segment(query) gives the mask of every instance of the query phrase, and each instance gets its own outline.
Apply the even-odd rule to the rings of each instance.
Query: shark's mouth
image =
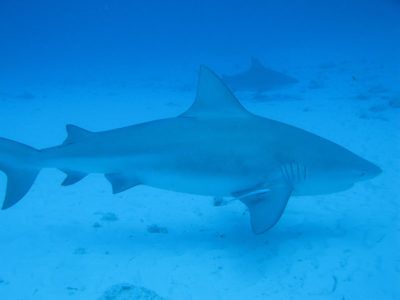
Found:
[[[294,196],[305,196],[320,195],[331,194],[344,191],[349,189],[354,186],[354,183],[345,183],[332,185],[320,184],[321,185],[315,184],[309,185],[308,183],[304,183],[299,185],[298,185],[294,188],[293,193]]]

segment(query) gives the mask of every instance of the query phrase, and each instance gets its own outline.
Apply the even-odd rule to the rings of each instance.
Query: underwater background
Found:
[[[317,134],[346,147],[382,167],[383,173],[374,180],[363,182],[344,192],[330,195],[292,198],[279,224],[267,233],[257,236],[251,232],[245,207],[238,201],[216,208],[212,198],[183,194],[142,186],[112,196],[111,187],[102,175],[92,174],[71,188],[59,186],[65,175],[57,169],[43,169],[28,195],[14,207],[0,212],[0,299],[305,299],[400,299],[400,197],[400,0],[356,0],[320,1],[314,0],[252,1],[76,1],[22,1],[0,0],[0,135],[41,149],[60,144],[66,138],[65,125],[71,123],[95,132],[177,115],[187,109],[194,100],[198,68],[203,63],[227,78],[251,70],[252,61],[262,65],[261,71],[248,74],[255,85],[232,81],[231,87],[246,108],[259,115],[288,123]],[[263,80],[266,71],[272,79],[285,75],[296,80],[267,85]],[[0,172],[0,199],[5,193],[6,176]]]

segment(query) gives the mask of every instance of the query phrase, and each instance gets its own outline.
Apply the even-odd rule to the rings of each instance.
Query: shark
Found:
[[[200,66],[199,76],[195,101],[186,111],[175,117],[149,121],[121,128],[99,132],[92,132],[73,125],[66,125],[67,137],[61,145],[39,150],[6,138],[0,138],[0,170],[6,174],[7,182],[2,209],[10,208],[24,197],[33,184],[40,170],[44,168],[57,168],[66,173],[62,186],[73,185],[92,173],[102,173],[111,184],[113,193],[119,193],[139,185],[144,185],[179,192],[217,197],[232,197],[239,200],[246,206],[250,216],[251,229],[257,234],[263,233],[275,225],[281,217],[291,196],[326,194],[346,190],[358,182],[374,178],[382,171],[378,166],[331,141],[297,127],[251,113],[242,105],[221,78],[205,66]]]
[[[299,81],[297,79],[285,74],[268,68],[263,65],[259,59],[252,57],[250,66],[247,70],[231,75],[223,75],[222,78],[227,84],[235,90],[240,91],[246,91],[260,93],[293,84],[297,83]]]

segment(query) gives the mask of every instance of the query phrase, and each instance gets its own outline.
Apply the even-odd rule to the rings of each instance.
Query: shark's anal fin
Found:
[[[194,102],[190,108],[180,116],[185,117],[190,117],[203,118],[216,117],[220,118],[227,117],[244,117],[249,116],[252,114],[246,110],[227,86],[218,75],[217,75],[206,66],[202,65],[200,68],[196,97]]]
[[[62,170],[67,176],[62,183],[63,186],[67,186],[72,185],[78,182],[88,175],[87,174],[82,172],[67,170],[64,169]]]
[[[114,194],[122,192],[131,188],[137,185],[141,184],[139,180],[137,180],[134,176],[125,174],[117,173],[107,173],[109,174],[105,174],[106,179],[110,182],[112,186],[112,190]]]
[[[65,145],[73,143],[84,139],[94,134],[93,132],[87,130],[74,125],[68,124],[67,126],[66,124],[67,136],[67,137],[63,143],[63,145]]]
[[[249,211],[252,230],[256,234],[261,234],[274,226],[280,219],[286,206],[292,192],[292,188],[285,186],[280,187],[275,187],[274,188],[251,192],[241,196],[239,198],[247,207]]]

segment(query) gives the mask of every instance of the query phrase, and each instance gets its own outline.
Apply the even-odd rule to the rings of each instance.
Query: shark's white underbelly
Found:
[[[140,179],[143,184],[155,187],[179,192],[202,195],[223,196],[229,196],[233,193],[253,186],[256,182],[254,179],[236,176],[230,176],[227,174],[224,175],[198,174],[194,172],[172,172],[165,171],[154,173],[154,171],[148,170],[150,171],[145,171],[140,174]]]

